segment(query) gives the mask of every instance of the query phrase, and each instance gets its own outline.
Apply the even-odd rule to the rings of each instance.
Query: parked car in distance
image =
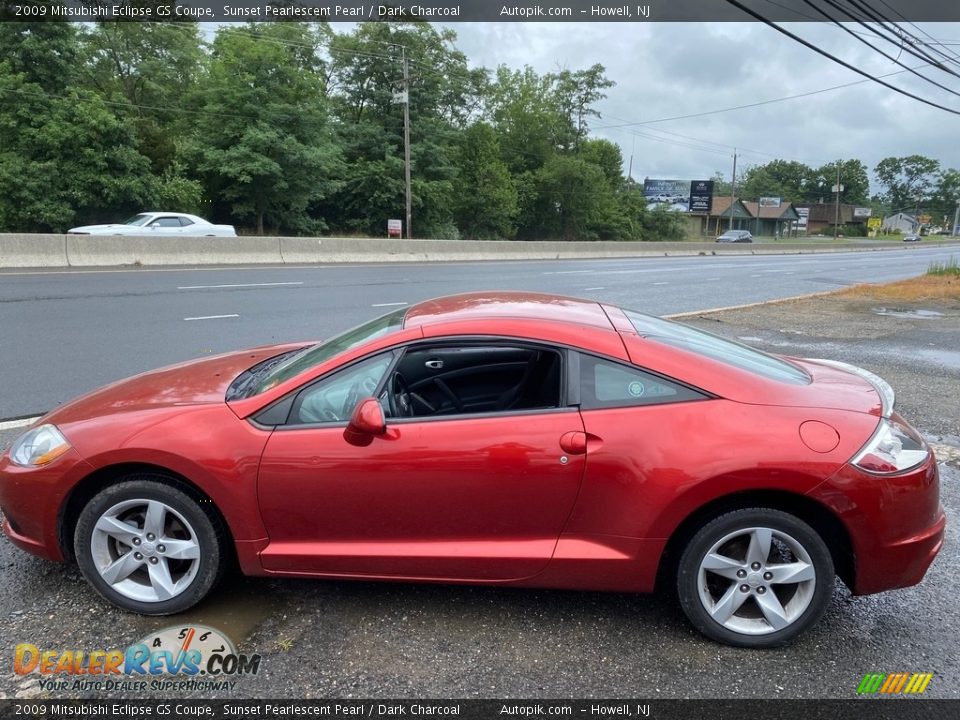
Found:
[[[69,229],[67,234],[104,235],[137,235],[141,236],[152,235],[215,236],[228,237],[237,236],[233,225],[215,225],[195,215],[182,213],[160,212],[147,212],[136,215],[121,223],[83,226]]]
[[[749,231],[743,230],[728,230],[728,231],[717,237],[715,242],[724,243],[753,243],[753,236]]]
[[[904,236],[903,242],[917,242],[921,241],[921,236],[916,233],[911,233]]]
[[[748,647],[780,646],[816,622],[830,603],[837,574],[856,596],[919,583],[942,545],[945,527],[936,459],[926,442],[895,410],[891,386],[868,371],[844,363],[770,355],[685,325],[595,301],[534,293],[480,292],[435,299],[393,311],[321,343],[265,346],[174,365],[107,386],[56,408],[34,424],[0,456],[0,496],[4,532],[16,546],[47,559],[74,561],[100,595],[122,608],[150,615],[180,613],[201,600],[234,561],[248,575],[442,582],[628,592],[671,591],[696,628],[717,641]]]

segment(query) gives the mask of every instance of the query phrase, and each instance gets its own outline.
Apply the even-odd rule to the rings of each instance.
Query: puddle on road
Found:
[[[872,309],[873,313],[878,315],[910,319],[937,319],[943,317],[943,313],[937,311],[922,309],[911,310],[896,308],[877,307]]]
[[[264,598],[264,594],[268,588],[264,578],[230,578],[213,590],[208,598],[199,605],[184,613],[157,619],[155,629],[181,624],[200,624],[210,626],[221,631],[237,645],[241,645],[260,625],[272,615],[278,612],[283,613],[284,607],[281,595],[277,594],[276,603]]]

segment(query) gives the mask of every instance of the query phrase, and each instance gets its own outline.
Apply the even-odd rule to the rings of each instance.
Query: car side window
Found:
[[[669,403],[705,399],[705,395],[684,385],[644,371],[638,368],[591,355],[580,354],[581,407],[586,410],[591,409],[623,407]]]
[[[288,424],[339,423],[347,422],[360,400],[374,395],[393,359],[394,352],[386,352],[371,357],[334,373],[301,390],[294,403]]]
[[[427,418],[556,409],[562,406],[563,356],[559,350],[533,344],[495,343],[482,344],[457,343],[409,348],[391,372],[385,395],[389,416],[396,418]]]
[[[178,218],[180,226],[185,227],[194,224],[194,221],[193,221],[188,218],[184,217],[179,217],[181,218]]]
[[[151,226],[162,227],[181,227],[180,222],[178,218],[174,217],[161,217],[154,220],[151,224]]]

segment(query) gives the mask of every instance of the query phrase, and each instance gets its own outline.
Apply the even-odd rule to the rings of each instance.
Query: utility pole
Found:
[[[412,239],[412,212],[410,130],[410,119],[409,106],[410,102],[409,87],[409,74],[408,63],[405,53],[405,48],[402,47],[403,80],[404,84],[404,148],[405,170],[405,215],[406,235],[407,239]]]
[[[837,164],[837,173],[835,191],[836,189],[835,214],[835,241],[838,241],[839,227],[839,204],[841,187],[840,182],[840,174],[841,160],[838,159]]]
[[[729,210],[730,214],[728,230],[733,230],[733,220],[736,184],[736,175],[737,153],[736,148],[734,148],[733,161],[732,181],[731,188],[731,201]]]
[[[951,228],[951,235],[957,235],[960,231],[958,231],[958,226],[960,226],[960,199],[958,199],[956,208],[954,218],[953,228]]]

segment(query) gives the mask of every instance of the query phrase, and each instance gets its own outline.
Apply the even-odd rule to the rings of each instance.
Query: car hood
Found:
[[[82,226],[69,229],[68,233],[104,231],[118,229],[124,229],[128,230],[139,229],[145,229],[140,226],[126,225],[128,224],[113,223],[115,224],[105,224]]]
[[[51,411],[41,422],[62,423],[75,422],[105,415],[138,411],[153,408],[219,403],[225,403],[225,393],[230,383],[242,372],[258,362],[290,350],[302,347],[303,343],[266,346],[189,361],[146,372],[105,386],[73,400]]]

